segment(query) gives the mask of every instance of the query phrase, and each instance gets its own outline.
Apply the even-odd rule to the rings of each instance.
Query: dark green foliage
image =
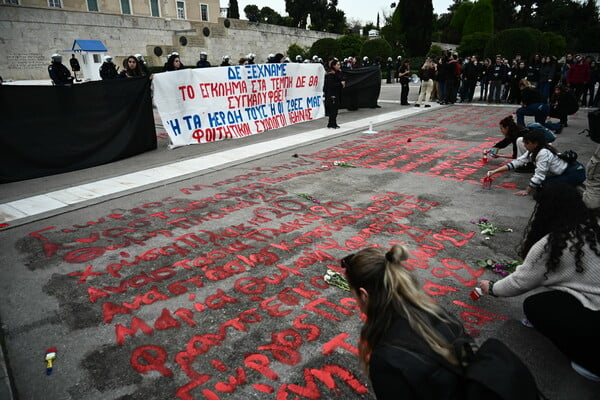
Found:
[[[478,0],[473,6],[463,26],[462,33],[462,37],[480,32],[493,34],[494,30],[494,13],[491,0]]]
[[[427,57],[429,57],[433,59],[433,60],[437,60],[442,57],[443,49],[441,46],[433,44],[430,48],[428,54],[427,52]]]
[[[340,50],[339,57],[343,59],[350,56],[357,57],[360,53],[360,51],[365,40],[361,36],[355,35],[344,35],[335,40],[338,40]]]
[[[338,0],[286,0],[286,10],[294,22],[295,26],[305,28],[307,14],[311,15],[311,25],[310,29],[321,31],[325,30],[329,32],[342,33],[346,26],[345,13],[341,10],[337,9]]]
[[[431,0],[400,0],[399,4],[394,14],[393,19],[394,22],[399,21],[398,29],[398,33],[407,54],[412,56],[426,54],[431,44],[432,25],[433,6]]]
[[[245,14],[247,19],[252,22],[259,22],[260,16],[260,11],[257,5],[247,5],[243,10]]]
[[[383,39],[380,38],[368,40],[364,42],[360,51],[360,57],[361,59],[365,56],[369,57],[370,60],[374,60],[378,57],[381,57],[382,60],[386,60],[388,57],[392,56],[392,49],[388,42]]]
[[[460,44],[457,48],[458,53],[462,56],[466,56],[477,55],[480,60],[484,53],[485,49],[488,42],[493,35],[491,33],[483,32],[478,32],[463,37]]]
[[[239,8],[237,0],[230,0],[229,3],[229,7],[227,11],[227,18],[235,19],[239,19],[240,17],[239,12]]]
[[[563,36],[553,32],[543,32],[543,39],[546,43],[546,46],[548,50],[545,54],[559,58],[565,54],[567,49],[567,44],[566,40]]]
[[[504,57],[511,59],[517,54],[521,54],[524,59],[528,59],[536,53],[547,54],[550,50],[548,40],[541,31],[531,28],[516,28],[502,31],[492,37],[488,42],[485,48],[485,56],[492,58],[497,54],[500,54]]]
[[[450,26],[456,29],[460,32],[462,32],[465,23],[474,6],[474,4],[469,1],[460,4],[456,11],[454,13],[450,22]]]
[[[309,55],[307,50],[298,45],[298,44],[295,43],[291,45],[288,48],[286,53],[289,58],[293,61],[295,60],[297,55],[299,55],[304,59],[309,58]]]
[[[316,55],[320,57],[324,60],[326,60],[334,56],[337,56],[340,52],[340,47],[339,43],[336,39],[330,38],[324,38],[316,41],[311,45],[310,52],[311,56]]]
[[[281,25],[282,20],[282,16],[273,9],[269,7],[263,7],[260,11],[260,22],[263,23],[271,24],[276,25]]]

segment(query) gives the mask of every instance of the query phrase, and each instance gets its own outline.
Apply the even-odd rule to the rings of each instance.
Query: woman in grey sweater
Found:
[[[499,281],[481,280],[480,287],[484,293],[499,297],[513,297],[541,287],[547,289],[525,298],[523,306],[526,317],[524,324],[529,323],[549,339],[570,359],[575,370],[588,379],[600,381],[600,360],[597,356],[600,352],[600,260],[600,227],[597,215],[586,207],[576,189],[570,185],[560,183],[546,186],[536,195],[537,204],[528,225],[519,251],[525,261],[513,273]]]

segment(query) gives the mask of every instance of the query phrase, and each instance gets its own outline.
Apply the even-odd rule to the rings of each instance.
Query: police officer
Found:
[[[301,55],[296,55],[295,60],[296,63],[302,63],[303,61],[303,59]]]
[[[110,55],[104,56],[104,61],[100,68],[100,75],[103,80],[118,79],[118,74],[116,65],[114,64]]]
[[[144,76],[150,76],[150,72],[148,68],[147,64],[143,56],[144,55],[137,53],[139,54],[135,54],[136,59],[138,60],[138,64],[140,67]]]
[[[226,55],[222,57],[222,64],[221,62],[220,66],[231,66],[230,61],[230,56],[228,55]]]
[[[249,53],[246,57],[248,65],[249,64],[255,64],[255,59],[256,55],[253,53]]]
[[[197,68],[206,68],[211,67],[211,65],[209,61],[208,63],[207,57],[207,53],[203,51],[200,54],[200,58],[196,65]]]
[[[62,65],[62,57],[58,54],[54,53],[51,57],[52,61],[48,68],[48,72],[51,79],[54,85],[59,86],[71,85],[73,82],[73,78],[70,73],[66,66]]]

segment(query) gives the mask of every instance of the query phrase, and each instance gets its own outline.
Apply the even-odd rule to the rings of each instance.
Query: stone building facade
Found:
[[[185,16],[178,9],[180,0],[159,0],[156,4],[151,0],[21,0],[0,0],[0,48],[0,75],[6,80],[48,79],[47,68],[52,53],[62,53],[66,62],[69,57],[74,41],[78,39],[90,39],[102,41],[118,66],[129,55],[140,53],[144,55],[151,66],[162,66],[168,55],[176,50],[186,66],[195,66],[201,51],[206,51],[210,62],[214,65],[219,65],[223,55],[229,55],[232,63],[248,53],[254,53],[258,62],[265,60],[270,53],[285,52],[292,43],[309,48],[316,40],[327,37],[337,38],[335,34],[264,24],[251,23],[245,20],[221,18],[218,0],[185,0]],[[207,21],[202,20],[202,4],[208,5]],[[99,11],[94,11],[96,3]]]

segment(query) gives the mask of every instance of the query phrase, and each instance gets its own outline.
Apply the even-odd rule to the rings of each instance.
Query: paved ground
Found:
[[[459,105],[426,109],[398,105],[399,86],[384,84],[379,108],[340,114],[340,131],[323,129],[324,119],[243,139],[168,150],[162,129],[158,128],[159,150],[106,166],[56,176],[2,185],[0,196],[1,239],[0,310],[9,373],[0,376],[11,375],[16,399],[194,399],[374,398],[358,364],[355,348],[361,320],[350,294],[326,284],[322,278],[328,268],[337,269],[338,259],[365,246],[405,243],[414,255],[408,262],[430,294],[464,321],[466,329],[479,340],[492,336],[502,338],[532,369],[541,388],[552,399],[599,399],[600,385],[586,381],[571,370],[568,361],[542,335],[519,324],[522,298],[470,300],[469,293],[479,277],[493,277],[491,272],[478,269],[473,261],[484,258],[511,259],[533,206],[532,199],[512,195],[527,183],[527,175],[507,174],[497,177],[491,190],[483,189],[480,180],[486,170],[506,161],[498,158],[483,166],[481,152],[499,139],[498,121],[515,110],[513,106]],[[561,149],[575,149],[586,162],[596,146],[579,131],[588,126],[584,110],[572,118],[556,145]],[[515,229],[487,240],[470,221],[485,216],[496,225]],[[58,355],[52,375],[45,376],[44,353],[49,347],[57,347]],[[336,166],[333,161],[345,161],[355,168]],[[371,122],[376,133],[363,133]]]

